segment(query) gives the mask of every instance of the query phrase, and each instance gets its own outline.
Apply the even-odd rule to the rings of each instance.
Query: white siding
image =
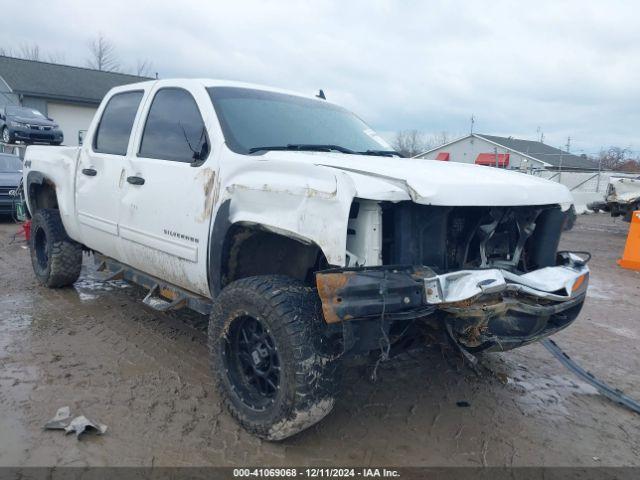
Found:
[[[446,152],[450,154],[450,161],[473,164],[480,153],[494,154],[496,148],[498,154],[510,153],[509,168],[514,169],[526,168],[528,170],[532,168],[539,168],[544,167],[542,163],[525,157],[509,150],[482,139],[475,137],[468,136],[456,142],[443,146],[420,157],[435,160],[439,152]]]
[[[48,102],[48,116],[58,123],[64,134],[64,144],[74,146],[78,145],[78,132],[81,130],[87,130],[98,107],[79,106],[68,104],[52,102]]]

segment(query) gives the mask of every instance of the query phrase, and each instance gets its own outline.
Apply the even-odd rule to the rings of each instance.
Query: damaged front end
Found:
[[[448,332],[459,345],[470,351],[504,351],[533,342],[563,329],[577,318],[585,299],[589,276],[588,255],[556,251],[565,214],[555,207],[483,208],[444,208],[425,206],[410,206],[393,209],[393,220],[383,219],[382,260],[397,259],[414,260],[408,265],[353,266],[349,268],[325,270],[316,273],[316,281],[326,323],[330,325],[349,325],[350,329],[363,330],[355,324],[369,325],[380,324],[376,332],[393,333],[394,325],[427,324]],[[375,348],[379,343],[377,336],[360,332],[355,334],[369,338],[369,345]]]

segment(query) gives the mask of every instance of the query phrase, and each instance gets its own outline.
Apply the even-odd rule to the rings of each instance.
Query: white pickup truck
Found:
[[[435,329],[449,336],[464,353],[508,350],[540,339],[568,326],[578,315],[585,299],[589,272],[584,254],[556,251],[572,197],[563,185],[521,174],[483,166],[402,158],[357,116],[327,100],[266,87],[224,81],[184,79],[151,81],[112,89],[102,101],[81,147],[27,147],[23,186],[33,220],[30,247],[34,272],[42,284],[54,288],[73,284],[79,276],[84,251],[91,253],[112,278],[122,278],[150,288],[144,303],[159,310],[188,307],[209,315],[210,360],[220,394],[229,411],[249,431],[268,440],[281,440],[318,422],[333,409],[341,357],[375,352],[383,358],[425,339]]]

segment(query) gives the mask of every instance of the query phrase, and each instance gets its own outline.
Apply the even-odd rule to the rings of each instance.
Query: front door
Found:
[[[132,129],[144,94],[143,90],[118,93],[113,94],[102,111],[97,113],[101,118],[95,129],[91,144],[82,146],[76,174],[76,208],[84,243],[89,247],[111,257],[118,258],[118,223],[123,182]]]
[[[218,186],[216,152],[210,152],[211,144],[203,117],[213,119],[213,109],[201,112],[195,99],[201,97],[201,104],[208,108],[211,104],[205,90],[161,87],[154,88],[143,114],[144,118],[135,140],[136,154],[131,156],[126,175],[127,182],[122,199],[120,222],[120,235],[124,262],[149,274],[202,295],[209,295],[207,276],[207,243],[212,211],[217,198]]]

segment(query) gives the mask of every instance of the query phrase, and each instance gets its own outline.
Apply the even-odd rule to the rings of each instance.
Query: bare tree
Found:
[[[141,76],[148,77],[151,75],[151,71],[153,67],[152,63],[147,59],[138,59],[136,63],[136,70],[135,68],[136,75]]]
[[[426,143],[427,150],[428,149],[434,148],[445,144],[449,142],[451,138],[451,136],[447,131],[443,131],[438,134],[432,135]]]
[[[392,143],[395,150],[406,157],[412,157],[418,155],[426,150],[426,144],[423,134],[417,130],[406,130],[397,132],[395,139]]]
[[[627,148],[612,146],[605,150],[601,150],[596,160],[602,169],[607,170],[619,170],[624,163],[629,159],[630,150]]]
[[[20,46],[19,51],[19,57],[28,60],[39,61],[41,58],[39,45],[34,43],[32,44],[25,43]]]
[[[15,56],[15,54],[13,48],[9,47],[0,47],[0,55],[2,56],[6,56],[11,57]]]
[[[65,52],[55,51],[53,52],[48,52],[46,56],[48,62],[60,64],[65,63],[66,57]]]
[[[101,33],[89,43],[90,56],[87,60],[87,65],[91,68],[102,71],[118,71],[120,67],[119,61],[114,44],[106,37]]]

